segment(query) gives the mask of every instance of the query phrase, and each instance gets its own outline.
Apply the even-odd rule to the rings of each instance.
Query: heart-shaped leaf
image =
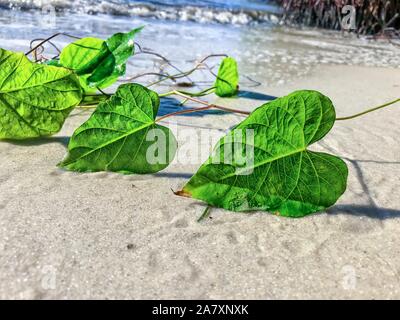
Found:
[[[218,75],[214,85],[216,89],[215,92],[217,96],[224,97],[231,97],[237,95],[239,86],[239,76],[237,64],[236,60],[230,57],[223,58],[223,60],[219,68]]]
[[[198,171],[178,194],[202,200],[213,206],[235,211],[243,211],[262,210],[276,212],[282,216],[299,217],[323,210],[333,205],[346,189],[348,170],[346,165],[340,158],[327,154],[308,151],[307,146],[323,138],[331,129],[335,121],[335,110],[330,100],[320,93],[313,91],[297,91],[285,97],[277,99],[258,108],[218,143],[214,154],[201,167]]]
[[[82,172],[109,171],[124,173],[136,173],[141,174],[157,172],[167,167],[174,157],[176,149],[176,139],[168,128],[156,124],[155,119],[160,103],[158,94],[138,84],[127,84],[119,87],[116,93],[108,100],[100,104],[87,122],[86,122],[74,132],[68,147],[69,153],[67,157],[59,166],[65,169]]]
[[[23,53],[14,53],[0,48],[0,139],[24,139],[51,135],[58,132],[61,128],[66,118],[73,109],[82,99],[82,94],[78,79],[72,71],[62,68],[34,63],[29,60]]]
[[[127,61],[134,53],[134,39],[136,34],[142,30],[142,26],[127,33],[119,33],[115,34],[105,41],[97,38],[84,38],[76,41],[70,44],[62,50],[60,57],[60,62],[64,67],[72,69],[79,75],[83,88],[88,92],[95,91],[95,88],[105,88],[113,84],[121,76],[125,74]]]

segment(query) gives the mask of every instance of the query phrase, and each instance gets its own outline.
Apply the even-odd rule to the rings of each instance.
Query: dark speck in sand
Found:
[[[133,250],[137,247],[133,244],[128,244],[127,247],[128,250]]]

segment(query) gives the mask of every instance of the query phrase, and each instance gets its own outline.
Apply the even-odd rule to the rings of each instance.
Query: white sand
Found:
[[[348,189],[336,206],[324,213],[297,220],[277,217],[266,213],[240,214],[214,209],[209,219],[200,223],[195,222],[204,209],[204,204],[193,200],[175,197],[170,190],[180,188],[199,165],[174,164],[162,173],[152,176],[125,176],[111,173],[79,174],[61,171],[54,166],[65,156],[67,138],[88,115],[75,115],[68,120],[62,132],[55,137],[45,140],[15,144],[0,142],[0,298],[210,298],[215,299],[242,298],[246,299],[297,298],[400,298],[399,274],[400,270],[400,144],[400,104],[355,120],[338,123],[327,137],[314,148],[345,157],[350,169]],[[291,85],[255,89],[266,94],[280,96],[297,89],[318,89],[332,98],[340,115],[349,115],[400,96],[400,70],[353,67],[320,67],[308,79],[294,79]],[[214,131],[218,136],[241,118],[231,115],[220,116],[209,115],[202,117],[180,117],[176,120],[188,126],[218,128]],[[258,106],[260,101],[241,99],[232,104],[243,107]]]

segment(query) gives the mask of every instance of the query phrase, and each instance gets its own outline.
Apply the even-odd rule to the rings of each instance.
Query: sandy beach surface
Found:
[[[210,218],[200,223],[196,221],[205,208],[204,204],[194,200],[176,197],[170,190],[181,188],[208,153],[205,149],[197,163],[186,163],[185,156],[194,146],[178,133],[179,148],[177,160],[166,170],[154,175],[130,176],[108,173],[80,174],[62,171],[55,166],[65,155],[69,135],[90,115],[88,111],[76,110],[58,135],[51,138],[19,143],[0,142],[0,298],[46,299],[85,298],[253,299],[320,298],[400,298],[400,218],[400,126],[400,106],[396,105],[354,120],[338,122],[327,137],[311,148],[344,157],[350,171],[347,191],[335,206],[326,212],[295,220],[277,217],[266,213],[239,214],[217,209],[212,210]],[[356,66],[322,66],[314,67],[307,76],[294,78],[286,85],[270,85],[249,89],[234,100],[217,99],[218,103],[250,110],[261,104],[266,95],[281,96],[297,89],[317,89],[333,99],[339,116],[349,115],[400,97],[400,74],[399,69]],[[234,114],[179,116],[170,120],[199,133],[204,132],[217,138],[242,118]],[[211,144],[203,139],[200,143],[207,147]]]

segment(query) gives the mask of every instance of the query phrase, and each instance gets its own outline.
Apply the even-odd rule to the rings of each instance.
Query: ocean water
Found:
[[[254,0],[210,0],[190,1],[186,0],[148,1],[53,0],[0,0],[0,47],[17,51],[29,51],[30,40],[47,37],[57,32],[63,32],[82,37],[92,36],[106,38],[116,32],[126,31],[141,25],[146,26],[136,40],[142,47],[156,51],[169,59],[182,70],[190,69],[196,60],[209,54],[229,54],[238,60],[241,74],[268,85],[284,85],[294,78],[307,76],[319,65],[359,65],[375,67],[400,67],[400,47],[387,41],[375,41],[346,34],[312,29],[288,28],[279,25],[279,9],[271,5],[268,1]],[[162,70],[165,66],[156,56],[138,55],[129,62],[128,75],[135,75],[144,72]],[[53,42],[60,49],[72,40],[66,37],[57,37]],[[49,44],[46,48],[46,54],[50,57],[58,52]],[[210,67],[216,68],[219,60],[215,59],[209,62]],[[207,77],[207,72],[199,71],[201,77]],[[243,82],[251,84],[245,76]]]
[[[115,0],[109,1],[95,0],[10,0],[10,1],[0,0],[0,8],[25,10],[36,9],[47,10],[51,5],[59,12],[96,14],[108,14],[124,16],[139,16],[145,18],[153,18],[165,20],[172,20],[221,23],[226,24],[252,24],[265,23],[272,20],[276,20],[281,10],[276,6],[272,5],[268,0],[174,0],[159,1],[151,0],[144,1],[130,0]]]
[[[211,8],[232,9],[258,10],[265,11],[276,11],[277,9],[270,1],[266,0],[193,0],[167,0],[163,1],[151,0],[144,1],[140,0],[127,0],[124,2],[135,3],[147,3],[155,5],[181,6],[195,6]]]

